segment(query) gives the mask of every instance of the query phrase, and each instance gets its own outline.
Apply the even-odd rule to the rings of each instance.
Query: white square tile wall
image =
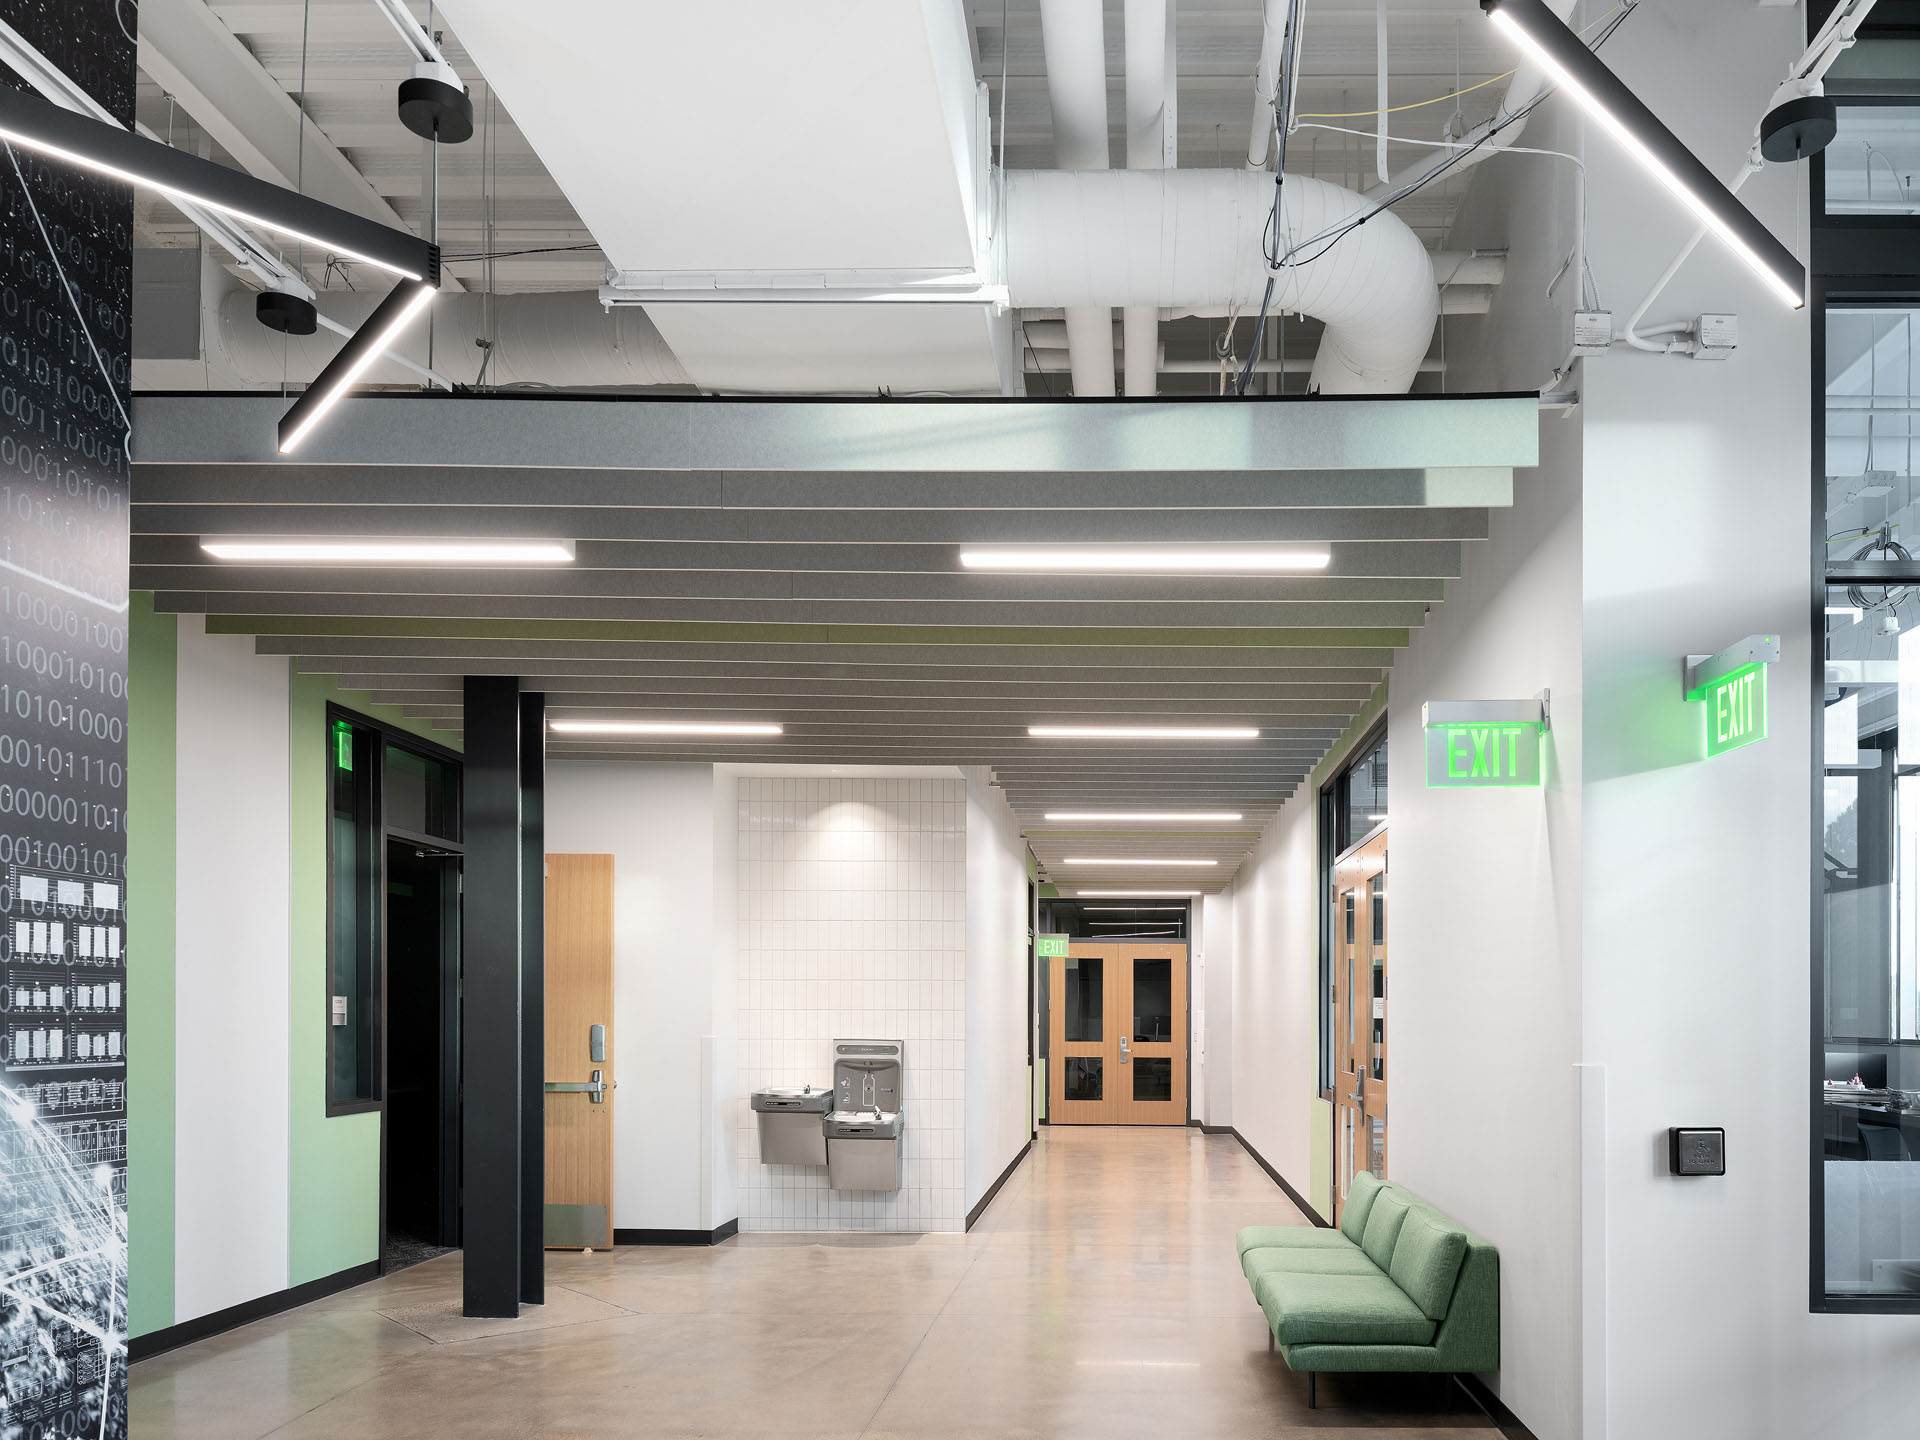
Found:
[[[963,1120],[966,809],[963,780],[742,777],[738,785],[737,987],[740,1091],[731,1104],[742,1231],[958,1231],[964,1228]],[[903,1040],[904,1174],[899,1192],[832,1192],[824,1169],[761,1165],[756,1124],[745,1096],[771,1084],[832,1084],[831,1041],[839,1037]]]

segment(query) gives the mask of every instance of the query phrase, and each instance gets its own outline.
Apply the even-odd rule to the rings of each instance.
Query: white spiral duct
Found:
[[[1268,273],[1261,242],[1275,191],[1271,173],[1221,169],[1011,172],[1007,180],[1006,266],[1011,303],[1017,307],[1144,306],[1187,311],[1237,305],[1244,312],[1257,311]],[[1278,273],[1272,311],[1300,312],[1324,321],[1326,330],[1309,386],[1323,394],[1406,393],[1429,348],[1440,303],[1432,263],[1423,243],[1397,216],[1383,210],[1329,245],[1325,240],[1303,245],[1293,264]],[[1282,252],[1373,209],[1360,194],[1321,181],[1289,175],[1282,190]]]
[[[458,384],[473,384],[488,353],[474,342],[491,332],[494,342],[484,381],[489,388],[519,385],[598,389],[693,384],[690,377],[640,306],[603,307],[596,292],[528,293],[492,296],[493,314],[489,325],[483,294],[442,291],[431,305],[434,368]],[[229,295],[220,308],[214,342],[239,378],[254,383],[279,383],[283,373],[290,383],[310,383],[346,341],[323,327],[311,337],[285,337],[256,321],[254,292],[242,291]],[[321,314],[356,330],[383,297],[379,292],[328,291],[318,296]],[[395,348],[418,365],[427,364],[429,326],[425,316],[411,325]],[[423,381],[419,373],[385,360],[368,370],[364,383],[418,386]]]

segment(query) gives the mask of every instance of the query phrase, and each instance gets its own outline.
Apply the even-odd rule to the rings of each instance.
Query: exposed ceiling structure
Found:
[[[422,231],[437,189],[438,233],[456,283],[473,292],[566,294],[570,361],[547,379],[508,361],[516,337],[496,334],[488,307],[435,316],[437,366],[449,383],[617,389],[679,383],[712,393],[1072,394],[1061,311],[996,289],[1006,220],[1000,171],[1051,170],[1060,160],[1039,0],[873,0],[707,7],[648,0],[566,0],[542,9],[543,44],[526,44],[526,7],[495,0],[412,3],[474,95],[476,136],[437,157],[396,119],[393,94],[409,55],[373,0],[148,0],[141,8],[141,122],[177,143]],[[1314,0],[1307,8],[1289,173],[1363,191],[1379,183],[1375,115],[1384,83],[1397,167],[1488,117],[1503,94],[1509,61],[1472,0],[1392,0],[1383,45],[1375,0]],[[1264,25],[1262,0],[1172,4],[1168,152],[1180,169],[1245,169]],[[192,359],[138,361],[137,380],[150,388],[252,388],[302,382],[300,365],[266,364],[247,333],[243,283],[216,266],[201,283],[204,339]],[[1244,361],[1253,319],[1228,302],[1160,306],[1158,393],[1195,396],[1220,390],[1222,350]],[[1472,172],[1463,168],[1395,204],[1394,213],[1436,253],[1442,315],[1483,312],[1503,272],[1502,256],[1448,251],[1447,236]],[[617,361],[628,337],[575,323],[611,269],[667,363],[638,371]],[[1304,389],[1322,327],[1299,314],[1269,328],[1253,389]],[[1125,0],[1104,0],[1103,31],[1108,150],[1115,168],[1127,163]],[[142,204],[141,244],[189,245],[193,234],[163,203]],[[350,272],[299,256],[317,287],[338,290],[357,283]],[[1444,344],[1436,342],[1415,388],[1442,389]],[[928,283],[971,274],[980,293],[927,296]],[[418,375],[389,367],[378,383],[414,386]]]
[[[555,756],[835,764],[978,764],[993,768],[1052,878],[1066,886],[1216,888],[1367,700],[1512,488],[1512,468],[1537,462],[1535,400],[1297,402],[1288,405],[1040,407],[1013,402],[911,403],[364,399],[348,402],[295,464],[270,453],[277,397],[147,397],[138,398],[132,581],[167,611],[183,611],[452,731],[460,728],[462,675],[506,672],[547,693],[554,719],[756,721],[785,727],[774,739],[553,735]],[[573,564],[511,569],[214,563],[200,542],[218,536],[447,536],[573,540]],[[962,547],[1059,545],[1194,545],[1326,550],[1325,569],[1286,575],[986,574],[961,568]],[[1250,727],[1255,740],[1038,739],[1029,726]],[[1045,820],[1048,812],[1117,809],[1233,812],[1234,823],[1119,827]],[[1123,867],[1164,847],[1214,866]]]

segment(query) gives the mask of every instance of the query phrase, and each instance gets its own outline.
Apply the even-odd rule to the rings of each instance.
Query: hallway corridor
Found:
[[[1465,1397],[1430,1377],[1326,1377],[1317,1412],[1305,1409],[1305,1383],[1267,1351],[1263,1322],[1238,1268],[1233,1240],[1239,1226],[1305,1222],[1234,1139],[1182,1129],[1047,1129],[973,1231],[965,1235],[741,1236],[713,1248],[621,1247],[610,1253],[548,1255],[548,1304],[512,1322],[459,1317],[459,1255],[449,1255],[301,1309],[138,1364],[131,1374],[133,1432],[143,1440],[396,1440],[428,1434],[578,1440],[602,1436],[961,1437],[1277,1438],[1323,1429],[1357,1437],[1497,1434]]]

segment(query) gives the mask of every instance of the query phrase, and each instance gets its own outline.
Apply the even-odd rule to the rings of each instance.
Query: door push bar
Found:
[[[603,1082],[603,1070],[594,1070],[590,1082],[562,1082],[550,1081],[544,1082],[544,1090],[548,1093],[587,1093],[591,1098],[591,1103],[603,1104],[607,1090],[617,1087],[617,1082]]]

